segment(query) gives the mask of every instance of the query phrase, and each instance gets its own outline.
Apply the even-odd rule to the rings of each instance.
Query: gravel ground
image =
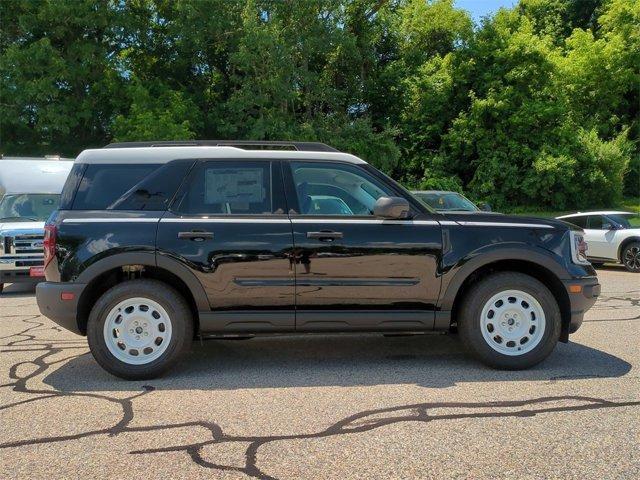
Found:
[[[0,478],[234,478],[325,479],[416,478],[621,479],[638,478],[640,470],[640,277],[614,267],[599,270],[603,294],[570,344],[560,344],[550,358],[533,369],[517,373],[489,370],[465,356],[455,336],[382,337],[377,335],[351,336],[277,337],[242,341],[216,340],[198,344],[179,366],[162,379],[144,382],[128,382],[112,377],[97,366],[82,338],[62,330],[38,312],[32,290],[13,284],[0,297]]]

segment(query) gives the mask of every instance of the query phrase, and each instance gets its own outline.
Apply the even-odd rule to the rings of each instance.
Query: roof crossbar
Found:
[[[201,146],[228,146],[249,149],[279,149],[276,147],[284,147],[290,149],[299,151],[320,152],[338,152],[338,150],[328,145],[318,142],[275,141],[230,140],[178,140],[176,141],[154,141],[132,142],[120,142],[107,144],[104,148],[132,148],[155,147]]]

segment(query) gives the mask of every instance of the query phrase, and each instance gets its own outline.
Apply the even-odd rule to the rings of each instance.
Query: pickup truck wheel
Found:
[[[542,361],[551,353],[558,341],[561,329],[561,317],[559,308],[553,295],[541,282],[527,275],[514,272],[495,273],[475,284],[467,293],[460,310],[459,330],[462,341],[469,350],[484,363],[496,368],[514,370],[528,368]]]
[[[621,257],[622,262],[628,271],[636,273],[640,272],[640,242],[632,242],[624,248]]]
[[[87,333],[90,350],[97,362],[107,371],[119,377],[127,379],[147,379],[156,377],[172,366],[180,354],[190,346],[193,335],[193,327],[192,314],[184,298],[176,291],[162,282],[151,280],[132,280],[117,285],[101,296],[94,306],[90,314],[87,327]]]

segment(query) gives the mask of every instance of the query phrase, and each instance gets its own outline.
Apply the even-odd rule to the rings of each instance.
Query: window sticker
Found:
[[[264,168],[241,168],[235,169],[231,168],[223,169],[217,169],[213,168],[206,170],[205,177],[205,204],[230,203],[260,203],[264,201],[265,196],[263,176],[264,172]]]

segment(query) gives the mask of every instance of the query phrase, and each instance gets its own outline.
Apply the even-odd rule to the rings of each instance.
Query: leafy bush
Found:
[[[0,2],[0,63],[2,70],[0,113],[0,152],[7,154],[78,154],[82,149],[118,140],[213,138],[319,140],[360,156],[405,183],[422,188],[463,189],[473,198],[487,200],[499,211],[526,205],[554,208],[610,206],[625,195],[640,195],[640,0],[520,0],[513,8],[501,9],[475,26],[467,12],[455,7],[454,0],[312,0],[293,2],[269,0],[238,2],[214,0],[151,1],[41,0]]]

